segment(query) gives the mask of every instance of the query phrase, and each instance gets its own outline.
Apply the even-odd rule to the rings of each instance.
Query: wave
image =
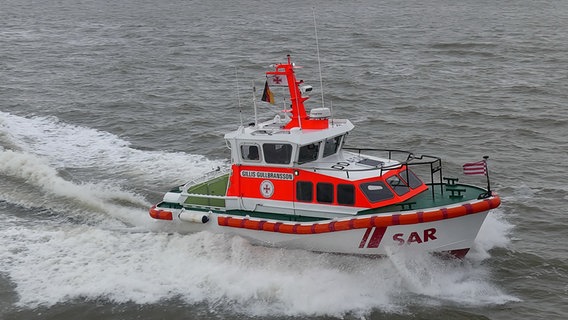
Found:
[[[37,117],[27,118],[0,112],[0,135],[7,142],[21,150],[45,159],[56,168],[86,168],[95,171],[98,177],[113,178],[117,177],[130,178],[134,177],[153,182],[166,178],[182,181],[186,179],[200,175],[214,167],[224,165],[224,161],[211,161],[200,155],[194,155],[181,152],[169,152],[161,150],[142,150],[131,148],[130,143],[111,133],[61,122],[55,117]]]
[[[134,209],[151,205],[142,196],[133,192],[124,190],[117,186],[104,183],[76,183],[66,180],[59,175],[57,171],[40,158],[27,153],[6,150],[0,152],[0,174],[20,181],[21,185],[16,188],[16,183],[9,186],[3,186],[2,200],[13,203],[25,208],[35,208],[52,209],[58,212],[64,212],[67,216],[82,217],[82,222],[104,221],[104,216],[93,215],[93,213],[105,213],[116,218],[120,218],[124,221],[135,222],[139,219],[132,219],[133,215],[125,213]]]
[[[124,176],[148,184],[170,175],[179,175],[179,168],[185,168],[188,176],[196,175],[222,162],[208,160],[201,156],[160,151],[144,151],[131,148],[127,142],[109,133],[62,123],[56,118],[44,117],[24,118],[0,112],[0,130],[19,150],[0,149],[0,175],[21,183],[18,189],[31,188],[41,192],[17,192],[0,183],[2,200],[12,203],[35,205],[80,217],[84,220],[96,219],[96,223],[21,223],[26,218],[8,214],[11,210],[0,207],[0,214],[9,216],[0,227],[0,269],[9,278],[18,297],[16,307],[26,309],[46,307],[77,300],[99,301],[106,300],[117,303],[156,304],[166,301],[181,301],[188,305],[208,305],[213,312],[262,316],[326,316],[367,315],[376,310],[389,313],[408,313],[414,306],[455,304],[478,305],[501,304],[518,299],[503,292],[492,283],[491,272],[482,262],[491,256],[491,249],[508,246],[508,231],[511,227],[498,210],[490,215],[480,232],[476,245],[464,261],[445,260],[426,254],[409,254],[397,251],[382,259],[375,259],[253,246],[242,238],[204,232],[187,235],[162,232],[160,223],[149,218],[145,207],[149,205],[145,197],[133,191],[132,179],[125,183]],[[64,170],[81,173],[70,178],[63,174]]]
[[[182,183],[191,178],[198,176],[215,167],[225,165],[224,161],[211,161],[200,155],[155,150],[140,150],[132,148],[128,142],[110,133],[84,127],[64,123],[53,117],[37,117],[27,118],[0,112],[0,176],[15,183],[0,183],[0,199],[28,208],[42,207],[75,216],[83,215],[86,221],[105,219],[91,213],[104,213],[103,217],[113,217],[133,223],[140,223],[134,216],[139,215],[142,207],[145,212],[151,203],[145,197],[154,192],[158,194],[173,185]]]
[[[127,232],[84,225],[54,228],[47,226],[23,226],[16,222],[0,226],[0,267],[13,283],[19,298],[16,304],[19,308],[40,308],[76,300],[109,301],[114,303],[161,304],[167,301],[180,301],[188,306],[208,305],[213,312],[261,316],[334,316],[357,315],[364,317],[375,310],[402,315],[417,306],[461,305],[478,306],[502,304],[519,299],[501,291],[492,282],[491,270],[483,264],[483,256],[489,248],[502,245],[500,236],[495,236],[496,231],[508,225],[497,216],[488,220],[480,234],[485,241],[464,260],[445,260],[427,254],[396,252],[385,258],[377,259],[254,246],[242,238],[204,232],[187,235],[145,232]]]

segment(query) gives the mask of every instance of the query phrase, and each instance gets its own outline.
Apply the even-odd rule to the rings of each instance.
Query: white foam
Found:
[[[56,117],[39,117],[27,118],[0,112],[0,134],[12,144],[17,146],[21,150],[43,158],[56,168],[88,168],[100,172],[102,176],[113,174],[125,174],[139,178],[150,183],[167,178],[180,181],[172,181],[173,185],[193,177],[198,176],[215,167],[226,165],[224,161],[211,161],[200,155],[193,155],[180,152],[146,151],[131,148],[130,143],[110,133],[89,128],[62,123]]]
[[[511,301],[519,301],[516,297],[504,293],[489,281],[491,277],[490,270],[470,259],[460,260],[441,260],[431,255],[425,253],[405,251],[392,254],[389,258],[402,281],[401,286],[405,289],[417,295],[421,298],[422,303],[434,305],[441,305],[448,302],[470,305],[501,304]]]
[[[501,208],[497,208],[490,211],[479,232],[472,249],[467,256],[470,259],[481,261],[491,257],[490,250],[494,248],[507,248],[510,244],[511,240],[510,236],[513,229],[514,225],[507,221],[505,214]]]
[[[206,303],[213,311],[239,313],[256,316],[271,316],[286,315],[295,316],[316,315],[343,316],[347,314],[365,315],[376,309],[392,313],[405,313],[409,306],[454,303],[479,305],[504,303],[516,299],[503,293],[491,283],[488,270],[473,263],[441,260],[428,255],[412,255],[396,254],[384,259],[372,259],[252,246],[242,238],[211,234],[206,232],[188,235],[107,230],[91,226],[67,226],[51,229],[45,226],[32,228],[10,223],[0,228],[0,267],[13,282],[19,297],[18,306],[25,307],[49,306],[75,299],[107,299],[116,303],[132,302],[140,304],[159,303],[165,299],[180,299],[188,304]]]
[[[34,192],[6,192],[2,198],[28,208],[41,205],[34,202],[39,199],[43,208],[61,208],[62,204],[56,199],[52,201],[42,201],[41,195],[36,193],[38,189],[49,195],[69,199],[71,206],[81,204],[87,213],[83,212],[85,220],[94,217],[88,213],[97,212],[102,212],[114,217],[123,218],[120,220],[131,223],[139,221],[140,212],[129,214],[124,212],[134,210],[130,208],[111,203],[117,201],[140,207],[149,207],[150,203],[135,193],[122,190],[118,187],[104,183],[100,184],[94,183],[76,183],[66,180],[59,176],[56,170],[50,166],[42,159],[27,153],[6,150],[0,152],[0,174],[20,179],[30,186],[29,190]]]
[[[139,194],[125,189],[124,182],[131,183],[136,180],[138,189],[151,189],[155,182],[159,181],[164,184],[178,184],[190,178],[200,175],[214,167],[224,165],[223,161],[210,161],[200,155],[194,155],[178,152],[146,151],[130,148],[129,143],[112,134],[88,128],[66,124],[53,117],[39,117],[27,118],[0,112],[0,136],[4,145],[8,145],[8,149],[0,148],[0,173],[21,180],[30,187],[30,191],[42,190],[44,194],[71,200],[70,205],[79,204],[88,211],[102,212],[128,223],[149,226],[147,210],[135,210],[131,207],[148,208],[151,204]],[[63,205],[56,199],[48,199],[32,192],[20,193],[8,189],[0,198],[27,207],[42,206],[52,209],[60,209]],[[63,178],[58,170],[65,170],[65,176],[70,178],[69,167],[88,172],[87,177],[95,177],[95,181],[82,181],[75,177],[73,181]],[[84,217],[92,218],[89,212]],[[117,221],[109,221],[110,225]]]
[[[159,303],[165,299],[180,299],[188,304],[206,303],[213,311],[222,310],[256,316],[303,315],[343,316],[350,314],[365,316],[373,309],[394,313],[407,312],[409,305],[463,303],[477,305],[498,304],[517,299],[502,292],[492,284],[490,272],[479,263],[489,255],[491,248],[508,245],[507,232],[511,227],[499,212],[490,214],[480,233],[476,246],[463,263],[440,260],[429,255],[396,253],[384,259],[372,259],[252,246],[241,238],[205,233],[186,235],[147,232],[153,225],[146,211],[135,207],[149,205],[142,197],[107,181],[82,182],[68,181],[58,175],[57,168],[70,166],[98,171],[112,170],[149,172],[179,175],[180,164],[203,162],[188,174],[196,175],[210,168],[215,162],[201,157],[181,153],[149,152],[132,149],[127,143],[113,135],[95,130],[63,124],[52,118],[23,118],[0,112],[0,132],[21,150],[0,150],[0,174],[22,180],[45,193],[69,199],[110,217],[91,225],[73,225],[24,224],[9,218],[0,225],[0,269],[14,283],[21,307],[49,306],[75,299],[106,299],[117,302]],[[116,223],[115,217],[139,228],[133,229]]]

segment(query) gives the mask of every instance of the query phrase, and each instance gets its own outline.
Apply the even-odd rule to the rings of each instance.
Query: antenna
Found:
[[[235,69],[236,85],[238,104],[239,108],[240,124],[242,127],[243,125],[242,109],[241,104],[239,90],[238,74],[237,67],[235,67]]]
[[[253,90],[252,94],[253,98],[254,114],[254,126],[257,127],[258,123],[257,116],[257,112],[256,97],[255,92],[256,94],[256,88],[254,82],[254,80],[252,80],[252,84]]]
[[[334,101],[330,100],[330,108],[331,122],[332,127],[334,124],[333,109],[333,102]]]
[[[319,44],[317,30],[317,24],[316,20],[315,7],[312,8],[313,14],[314,24],[315,36],[316,44],[317,56],[319,72],[322,101],[322,107],[324,107],[324,101],[323,84],[321,66],[319,48]]]

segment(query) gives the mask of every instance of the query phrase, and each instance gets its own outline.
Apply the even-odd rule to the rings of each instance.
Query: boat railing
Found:
[[[440,186],[440,193],[443,194],[443,181],[442,162],[440,157],[428,155],[416,155],[409,151],[393,149],[365,148],[349,147],[344,147],[343,150],[352,152],[362,157],[367,156],[375,156],[376,153],[381,153],[383,154],[376,157],[386,158],[397,162],[396,164],[386,165],[383,163],[379,163],[375,166],[369,165],[369,168],[349,168],[345,166],[332,166],[329,168],[319,168],[316,170],[339,170],[345,172],[348,178],[350,172],[379,170],[379,175],[382,175],[384,171],[406,167],[410,169],[424,168],[428,168],[428,172],[430,177],[430,183],[433,197],[435,193],[434,186]],[[408,181],[408,176],[406,180]]]
[[[219,166],[217,168],[204,174],[203,175],[189,181],[183,185],[183,189],[188,190],[186,189],[190,187],[210,180],[230,173],[230,168],[226,167],[223,168]]]

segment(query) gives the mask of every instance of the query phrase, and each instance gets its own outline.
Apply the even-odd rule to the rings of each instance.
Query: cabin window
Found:
[[[289,164],[291,159],[292,149],[292,145],[288,144],[263,143],[263,153],[266,163],[275,164]]]
[[[394,175],[386,179],[387,182],[398,195],[403,195],[410,191],[410,189],[404,180],[403,180],[396,175]]]
[[[355,203],[355,189],[353,185],[349,184],[338,184],[337,189],[337,200],[338,204],[343,205],[354,205]]]
[[[323,155],[324,158],[334,154],[338,151],[341,141],[342,136],[338,136],[331,139],[326,139],[325,141]]]
[[[422,185],[423,183],[415,174],[415,173],[410,170],[404,170],[406,171],[402,171],[399,175],[404,181],[406,181],[409,186],[413,189],[414,189]]]
[[[299,201],[312,202],[313,198],[313,182],[299,181],[296,184],[296,199]]]
[[[300,147],[299,152],[298,163],[301,163],[300,164],[317,160],[319,152],[319,148],[320,144],[318,141],[318,143],[314,143]]]
[[[317,200],[318,202],[325,203],[332,203],[333,201],[333,193],[334,195],[333,188],[333,184],[329,183],[317,183],[316,189],[317,195],[316,194]]]
[[[252,145],[242,144],[240,150],[241,148],[241,156],[243,160],[248,161],[253,161],[257,162],[260,161],[259,146],[257,145]]]
[[[363,192],[369,201],[373,203],[385,200],[392,199],[394,196],[392,192],[382,181],[376,181],[372,182],[362,183],[360,186],[361,191]]]

